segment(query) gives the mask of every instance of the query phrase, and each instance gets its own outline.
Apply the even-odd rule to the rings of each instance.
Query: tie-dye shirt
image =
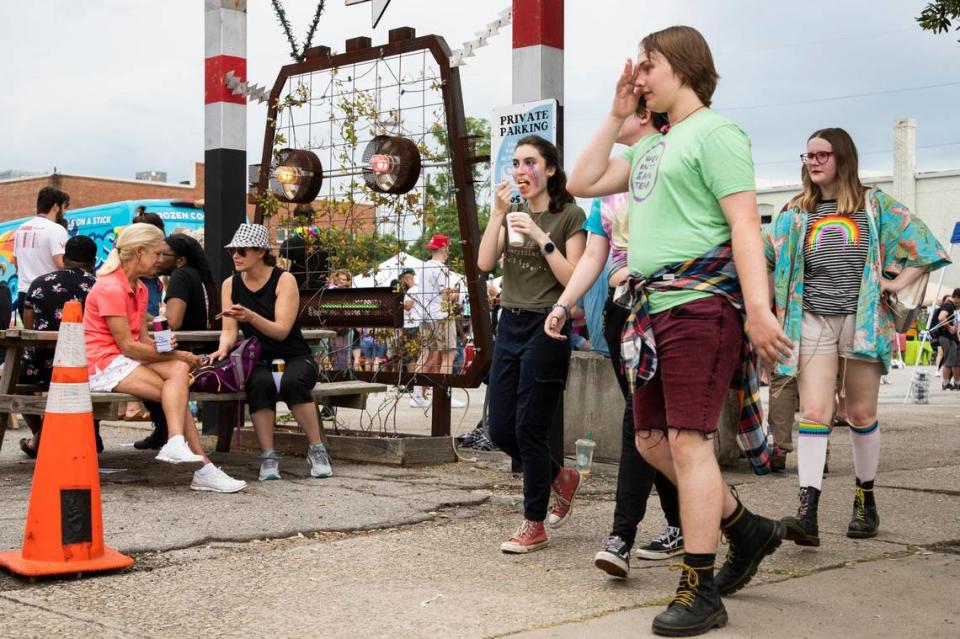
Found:
[[[921,267],[932,272],[951,263],[946,252],[923,221],[912,215],[904,205],[879,189],[867,192],[876,215],[868,215],[870,230],[870,244],[859,294],[853,355],[880,360],[885,374],[889,368],[895,331],[892,310],[881,301],[880,286],[882,272],[895,273],[906,267]],[[795,345],[788,360],[776,364],[774,374],[793,376],[797,374],[803,310],[804,280],[804,247],[807,234],[807,211],[795,207],[782,211],[762,233],[768,268],[773,271],[776,314],[787,336]]]
[[[594,199],[590,213],[583,225],[584,230],[607,238],[609,243],[609,254],[607,262],[606,280],[618,270],[627,266],[629,233],[628,220],[628,208],[627,193],[624,192]]]

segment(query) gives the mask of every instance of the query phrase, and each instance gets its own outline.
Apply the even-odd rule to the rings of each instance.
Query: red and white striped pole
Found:
[[[558,101],[558,118],[557,145],[562,157],[563,145],[564,39],[564,0],[513,0],[512,32],[513,36],[513,73],[512,100],[514,104],[554,98]]]
[[[514,104],[555,98],[558,102],[556,144],[562,160],[563,154],[563,101],[564,71],[563,54],[564,32],[564,0],[513,0],[512,18],[513,64],[512,100]],[[551,455],[556,462],[562,466],[564,462],[564,418],[563,397],[556,406],[548,438]],[[514,461],[514,471],[519,471],[519,465]]]
[[[205,153],[204,228],[205,250],[215,277],[219,282],[232,272],[232,264],[223,248],[230,240],[240,224],[246,222],[247,169],[246,164],[246,95],[235,95],[226,83],[225,74],[230,72],[242,82],[246,82],[246,0],[205,0]]]

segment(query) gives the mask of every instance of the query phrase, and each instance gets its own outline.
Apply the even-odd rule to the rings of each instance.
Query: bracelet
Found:
[[[569,318],[569,308],[565,305],[558,303],[554,303],[551,308],[551,311],[557,308],[563,309],[565,318]]]

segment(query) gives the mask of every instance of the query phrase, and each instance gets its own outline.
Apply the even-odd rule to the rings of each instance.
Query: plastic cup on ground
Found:
[[[575,441],[576,455],[576,466],[578,470],[584,478],[589,478],[592,465],[592,459],[596,443],[590,439],[579,439]]]
[[[524,246],[527,237],[521,232],[514,230],[510,222],[514,219],[523,218],[529,218],[528,214],[521,212],[511,212],[506,215],[507,223],[508,241],[511,247],[518,248]]]

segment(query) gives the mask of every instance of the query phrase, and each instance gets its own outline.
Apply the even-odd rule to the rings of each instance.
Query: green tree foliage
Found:
[[[461,235],[455,196],[455,186],[452,172],[448,170],[432,171],[426,190],[426,199],[422,221],[424,230],[422,237],[410,245],[410,254],[426,259],[431,253],[424,247],[434,234],[441,233],[451,238],[450,257],[449,263],[453,269],[463,273],[463,253],[459,240]],[[479,225],[482,231],[489,217],[489,163],[473,164],[474,187],[477,203]],[[466,117],[467,135],[473,138],[473,151],[476,156],[490,155],[490,127],[487,119]],[[432,130],[436,151],[433,158],[441,162],[449,159],[447,130],[438,123]]]
[[[960,31],[960,0],[938,0],[927,4],[920,14],[916,19],[922,29],[937,34],[950,32],[951,28],[956,31]]]

